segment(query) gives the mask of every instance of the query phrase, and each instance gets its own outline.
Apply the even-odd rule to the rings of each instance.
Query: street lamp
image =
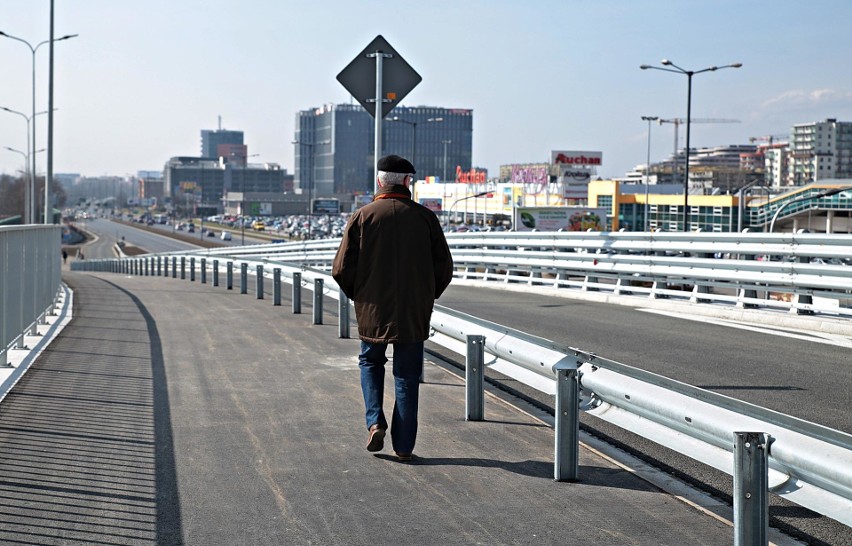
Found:
[[[412,149],[411,162],[417,167],[416,155],[417,147],[417,125],[421,122],[402,119],[398,115],[388,119],[388,121],[394,121],[404,123],[410,125],[412,128]],[[430,118],[426,119],[426,123],[437,122],[442,122],[444,121],[442,117],[435,118]]]
[[[24,224],[35,223],[35,218],[31,219],[27,217],[31,214],[35,215],[37,200],[35,197],[35,187],[34,178],[29,171],[30,156],[45,151],[44,149],[33,151],[28,150],[27,153],[10,147],[3,147],[7,150],[22,155],[24,159],[24,167],[25,189],[24,210]],[[25,180],[29,178],[29,182]]]
[[[695,71],[686,70],[676,65],[667,59],[663,59],[660,63],[664,66],[673,68],[663,68],[642,64],[639,69],[645,70],[650,69],[682,74],[687,76],[688,80],[688,94],[686,126],[686,154],[684,184],[684,231],[690,231],[689,226],[689,216],[688,199],[689,177],[690,134],[691,116],[691,107],[692,77],[697,74],[714,71],[726,68],[738,68],[742,67],[742,63],[736,63],[720,66],[713,66]]]
[[[36,52],[42,45],[50,43],[69,39],[78,36],[77,34],[67,35],[51,40],[45,40],[33,46],[27,41],[21,38],[0,31],[0,36],[6,37],[24,44],[30,49],[32,57],[32,114],[31,119],[36,116]],[[49,216],[49,181],[46,176],[45,181],[45,214],[44,223],[51,223]],[[31,176],[33,181],[32,185],[34,190],[34,181],[36,169],[35,160],[35,154],[32,155],[32,163]],[[32,123],[32,146],[34,149],[36,145],[36,124]],[[37,214],[33,213],[33,222],[35,222]],[[32,199],[33,203],[37,202],[33,193]],[[50,92],[52,96],[52,88]]]
[[[809,195],[799,197],[786,202],[777,209],[770,222],[769,233],[773,232],[774,225],[782,210],[788,206],[799,202],[831,196],[845,191],[852,190],[852,186],[846,187],[836,188]]]
[[[649,187],[650,165],[651,132],[651,122],[659,119],[658,116],[641,116],[641,119],[648,122],[648,133],[647,156],[645,175],[645,194],[644,217],[644,231],[649,232]]]
[[[29,173],[29,183],[25,187],[27,191],[25,191],[25,200],[24,223],[35,223],[37,216],[35,193],[35,171],[27,167],[24,174]],[[26,121],[27,127],[26,133],[27,145],[27,165],[29,165],[31,148],[30,137],[30,122],[38,115],[46,114],[47,111],[38,112],[30,116],[16,110],[0,106],[1,110],[21,116]],[[35,166],[33,153],[33,169]],[[32,146],[36,145],[33,142]]]
[[[448,217],[447,226],[449,229],[449,219],[452,215],[453,209],[459,202],[471,199],[485,196],[491,193],[491,191],[485,191],[475,194],[471,195],[455,200],[448,211]]]

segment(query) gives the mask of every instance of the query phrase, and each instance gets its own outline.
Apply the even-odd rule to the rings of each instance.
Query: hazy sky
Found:
[[[847,0],[658,0],[433,0],[429,1],[325,0],[56,0],[56,36],[77,33],[79,37],[56,44],[54,173],[75,172],[90,176],[131,174],[139,170],[161,170],[169,156],[200,154],[200,129],[214,129],[221,114],[224,128],[244,131],[250,154],[261,154],[254,160],[278,162],[292,173],[295,112],[324,104],[348,102],[351,98],[334,77],[377,35],[381,33],[424,79],[403,104],[474,109],[473,163],[495,175],[500,164],[549,160],[551,150],[590,150],[604,153],[600,176],[619,176],[647,159],[647,125],[640,116],[686,117],[687,77],[637,67],[667,58],[687,70],[742,61],[744,66],[694,76],[692,118],[731,118],[742,123],[692,125],[693,147],[749,143],[749,137],[788,133],[791,125],[830,118],[852,122],[852,31],[852,3]],[[22,44],[0,36],[0,106],[32,113],[31,52]],[[0,30],[35,44],[49,37],[49,0],[0,0]],[[3,148],[26,150],[24,119],[0,110],[0,172],[12,173],[21,168],[24,158]],[[652,161],[664,159],[674,149],[673,125],[652,126]],[[37,51],[37,111],[47,110],[48,45]],[[46,146],[47,116],[37,116],[37,149]],[[46,169],[46,153],[38,154],[39,171]]]

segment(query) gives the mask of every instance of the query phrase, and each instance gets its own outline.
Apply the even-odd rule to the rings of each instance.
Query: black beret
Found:
[[[389,155],[379,159],[377,166],[378,170],[386,172],[406,174],[412,174],[416,173],[413,165],[407,160],[397,155]]]

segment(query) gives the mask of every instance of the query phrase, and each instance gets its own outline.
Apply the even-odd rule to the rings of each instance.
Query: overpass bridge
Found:
[[[283,313],[260,298],[202,284],[200,271],[195,283],[143,274],[65,271],[65,280],[74,290],[75,318],[0,406],[22,421],[10,426],[1,418],[12,449],[22,449],[12,467],[21,474],[14,483],[16,528],[36,544],[56,539],[116,543],[341,543],[560,543],[578,537],[639,544],[730,543],[733,530],[704,515],[710,512],[732,520],[730,507],[706,497],[681,505],[659,487],[670,487],[666,479],[653,485],[627,483],[638,474],[613,462],[589,436],[581,443],[579,484],[553,484],[553,419],[541,410],[512,408],[501,392],[489,392],[487,420],[465,420],[465,384],[435,357],[424,386],[423,445],[413,466],[364,455],[357,382],[354,341],[335,336],[334,327],[310,323],[304,314]],[[61,503],[46,501],[52,493],[64,496]],[[561,526],[567,509],[575,518]]]

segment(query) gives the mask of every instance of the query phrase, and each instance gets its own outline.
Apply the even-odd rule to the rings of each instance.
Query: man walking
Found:
[[[438,219],[433,212],[412,200],[409,188],[415,172],[413,165],[401,156],[391,155],[379,159],[377,178],[379,188],[372,202],[355,212],[350,219],[333,263],[332,275],[346,295],[354,302],[361,344],[359,363],[369,436],[366,450],[374,453],[382,450],[388,425],[382,406],[387,345],[393,344],[393,373],[395,384],[395,402],[390,430],[393,449],[400,461],[410,461],[416,442],[419,383],[423,367],[423,343],[428,338],[434,301],[442,294],[452,280],[453,264],[449,249]]]

